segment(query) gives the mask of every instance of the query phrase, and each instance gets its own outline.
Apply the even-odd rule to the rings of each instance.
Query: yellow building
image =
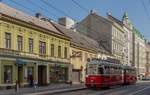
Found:
[[[21,86],[27,84],[33,80],[37,81],[39,85],[44,85],[54,81],[55,82],[65,82],[69,80],[70,80],[70,76],[72,71],[71,68],[70,59],[69,55],[70,41],[69,37],[66,36],[55,28],[49,21],[44,21],[32,16],[30,16],[22,12],[8,6],[2,3],[0,3],[0,70],[0,87],[11,85],[9,86],[13,86],[17,80]]]
[[[99,47],[98,43],[95,40],[91,39],[88,37],[78,32],[75,32],[69,29],[67,29],[63,26],[56,23],[54,23],[54,24],[58,30],[62,31],[65,34],[71,38],[70,54],[71,62],[72,66],[73,64],[72,75],[72,81],[75,82],[84,82],[86,70],[86,66],[87,60],[93,58],[97,58],[99,53],[98,54]]]

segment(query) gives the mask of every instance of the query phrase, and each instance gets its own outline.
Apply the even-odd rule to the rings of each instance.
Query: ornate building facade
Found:
[[[65,82],[69,80],[70,80],[70,76],[72,71],[72,66],[70,63],[69,51],[70,47],[70,38],[59,31],[49,22],[44,21],[32,16],[30,16],[22,12],[8,6],[2,3],[0,3],[0,55],[0,86],[5,86],[9,85],[12,86],[14,85],[16,81],[18,81],[20,85],[24,85],[28,84],[31,79],[38,82],[39,85],[44,85],[48,84],[53,81],[60,82]]]

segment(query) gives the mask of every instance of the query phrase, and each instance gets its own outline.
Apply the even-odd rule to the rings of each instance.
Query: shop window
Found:
[[[11,33],[5,33],[5,47],[8,49],[12,48],[11,47]]]
[[[12,83],[12,66],[4,66],[4,83]]]

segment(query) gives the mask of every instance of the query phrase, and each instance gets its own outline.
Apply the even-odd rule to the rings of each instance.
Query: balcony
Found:
[[[36,60],[36,59],[40,60],[51,61],[57,62],[70,63],[70,59],[61,58],[55,57],[50,56],[45,54],[39,54],[26,52],[14,50],[10,49],[0,48],[0,56],[9,57],[21,58],[32,59]]]

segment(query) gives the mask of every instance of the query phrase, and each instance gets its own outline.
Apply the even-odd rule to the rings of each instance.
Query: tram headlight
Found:
[[[88,77],[88,75],[87,75],[84,77]]]

